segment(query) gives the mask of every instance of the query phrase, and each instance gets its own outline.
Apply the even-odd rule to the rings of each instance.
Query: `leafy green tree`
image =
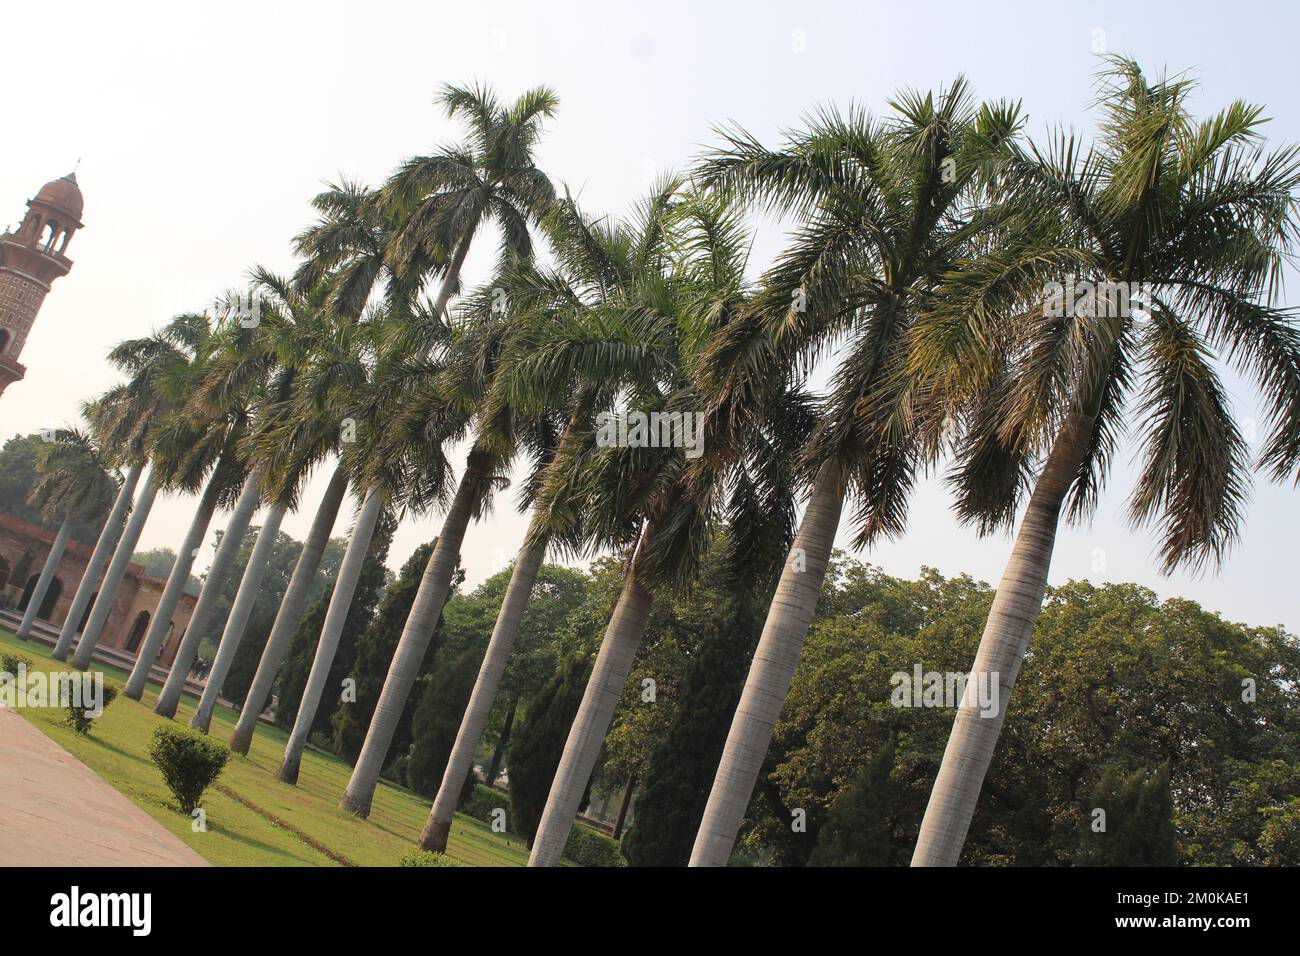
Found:
[[[158,578],[166,579],[173,567],[177,557],[175,551],[166,547],[162,547],[136,552],[132,556],[131,562],[142,566],[145,574]],[[184,593],[194,596],[198,594],[202,582],[191,573],[184,588]]]

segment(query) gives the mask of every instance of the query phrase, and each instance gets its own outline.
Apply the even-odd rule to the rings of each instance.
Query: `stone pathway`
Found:
[[[0,708],[0,866],[207,866],[207,862],[133,803],[17,713]]]

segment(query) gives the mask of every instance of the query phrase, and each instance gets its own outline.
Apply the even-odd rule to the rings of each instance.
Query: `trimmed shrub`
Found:
[[[217,779],[230,756],[230,751],[226,746],[195,730],[172,726],[160,726],[155,730],[149,756],[161,771],[167,785],[186,814],[191,813],[200,803],[204,791]]]
[[[66,722],[73,730],[80,734],[88,734],[93,723],[98,718],[90,716],[86,713],[85,701],[74,703],[70,700],[67,708],[68,712]],[[102,685],[101,712],[109,706],[118,694],[118,689],[113,685],[106,682]]]
[[[452,859],[444,854],[418,849],[407,850],[398,863],[400,867],[461,867],[466,865]]]
[[[583,825],[574,823],[570,831],[562,855],[569,860],[582,866],[595,867],[623,867],[628,865],[621,853],[618,843],[610,837]]]

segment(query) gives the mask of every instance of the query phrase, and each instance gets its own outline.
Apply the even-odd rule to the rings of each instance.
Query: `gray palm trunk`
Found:
[[[1033,492],[993,602],[967,684],[921,826],[911,866],[956,866],[1002,727],[1012,691],[1042,605],[1061,509],[1084,456],[1095,422],[1091,416],[1077,412],[1072,414],[1059,434]],[[981,685],[990,689],[997,684],[996,704],[982,712],[976,696]]]
[[[44,600],[66,547],[71,532],[72,514],[67,514],[62,521],[35,587],[29,598],[27,607],[16,634],[17,639],[24,641],[28,640],[39,609]]]
[[[247,694],[230,742],[231,749],[241,754],[247,754],[257,727],[258,719],[270,696],[272,687],[305,610],[309,593],[319,567],[347,488],[348,478],[346,471],[341,464],[335,470],[325,491],[282,601],[254,677]]]
[[[130,467],[102,529],[70,606],[52,654],[55,659],[65,660],[72,647],[80,621],[98,585],[101,574],[122,530],[143,466],[137,463]]]
[[[151,668],[158,656],[171,626],[173,616],[183,594],[197,553],[207,532],[221,492],[219,463],[207,483],[169,575],[161,597],[152,617],[149,628],[123,692],[126,697],[139,701],[142,697]]]
[[[528,862],[530,867],[553,866],[558,864],[579,806],[647,626],[653,595],[641,582],[634,559],[613,612],[551,786]]]
[[[146,523],[158,490],[158,484],[152,470],[145,480],[135,501],[131,515],[101,584],[89,619],[72,659],[73,666],[84,670],[90,665],[95,648],[103,634],[114,605],[118,591]]]
[[[494,702],[546,551],[545,544],[525,545],[518,553],[510,581],[504,596],[489,644],[447,764],[442,781],[420,841],[423,848],[439,852],[445,851],[453,817],[463,785],[472,768],[473,759]]]
[[[340,803],[341,808],[363,817],[369,814],[374,791],[394,734],[444,605],[459,558],[460,548],[474,508],[490,475],[475,463],[476,456],[473,451],[424,572],[392,661],[359,757]]]
[[[832,461],[821,468],[791,551],[778,582],[723,751],[689,861],[689,866],[725,866],[730,856],[789,688],[820,596],[842,510],[845,493],[839,466]]]
[[[260,472],[249,476],[232,513],[209,571],[155,707],[155,712],[161,716],[171,718],[175,716],[189,671],[192,666],[201,642],[215,623],[212,619],[216,612],[220,594],[237,558],[246,531],[260,501],[261,479]]]
[[[367,494],[359,512],[339,570],[310,672],[277,776],[282,782],[293,784],[297,782],[302,755],[310,735],[334,660],[384,500],[383,491],[373,490]]]
[[[277,501],[269,508],[252,550],[233,603],[198,705],[189,726],[207,733],[210,725],[212,713],[242,640],[267,568],[283,517],[288,508]]]

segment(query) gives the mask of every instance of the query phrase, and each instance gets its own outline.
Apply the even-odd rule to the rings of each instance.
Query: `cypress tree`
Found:
[[[509,775],[511,830],[525,837],[531,847],[569,732],[584,693],[591,667],[590,658],[572,653],[565,660],[558,671],[532,698],[510,746]]]

